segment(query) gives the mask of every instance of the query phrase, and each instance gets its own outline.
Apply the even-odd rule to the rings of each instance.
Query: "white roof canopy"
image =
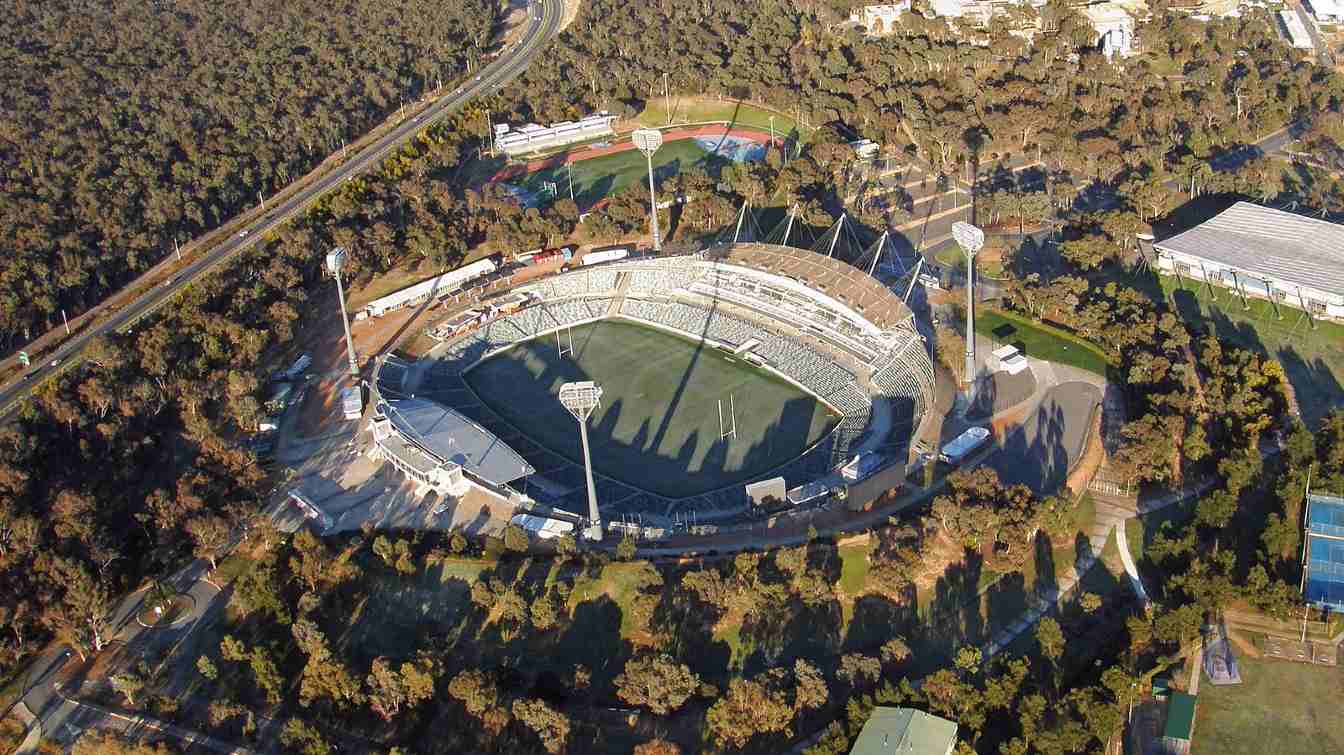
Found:
[[[1197,257],[1260,276],[1330,293],[1344,294],[1344,226],[1319,219],[1306,217],[1245,202],[1239,202],[1213,218],[1184,232],[1155,244],[1158,250]]]

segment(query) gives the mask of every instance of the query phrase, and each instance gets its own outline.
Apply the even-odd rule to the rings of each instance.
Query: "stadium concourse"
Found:
[[[729,244],[690,255],[629,259],[577,269],[514,288],[509,311],[488,312],[472,330],[447,335],[426,357],[412,364],[390,355],[379,360],[374,394],[377,453],[438,494],[463,483],[490,489],[525,508],[581,518],[585,509],[582,470],[569,450],[543,445],[537,422],[502,417],[472,385],[472,373],[523,349],[584,364],[582,327],[612,320],[605,332],[619,333],[618,322],[668,334],[687,347],[690,364],[710,354],[752,374],[733,380],[749,405],[766,381],[789,388],[778,396],[799,396],[820,407],[811,421],[799,423],[799,432],[816,433],[820,414],[828,415],[819,438],[808,438],[791,458],[757,454],[764,467],[741,466],[720,470],[731,484],[681,497],[660,494],[641,469],[610,468],[594,453],[598,500],[605,520],[640,521],[647,536],[704,522],[727,522],[753,518],[745,483],[783,477],[794,510],[827,508],[842,499],[853,508],[872,500],[902,481],[911,440],[933,403],[934,377],[929,352],[910,311],[895,293],[850,264],[802,249],[761,244]],[[509,465],[508,480],[462,459],[464,440],[405,421],[407,400],[418,415],[428,417],[421,401],[440,407],[434,426],[470,427],[515,452],[522,463]],[[682,414],[705,416],[676,408],[677,397],[630,393],[621,413],[674,424]],[[676,437],[710,447],[734,444],[742,437],[715,432],[706,437],[694,428]],[[547,388],[514,394],[529,407],[555,403]],[[694,376],[689,365],[684,374],[663,382],[667,391],[686,391]],[[737,410],[738,429],[756,420]],[[647,442],[648,453],[675,457]],[[702,459],[706,449],[692,450],[686,456]],[[444,475],[441,486],[429,480],[433,473]],[[441,472],[426,472],[426,465],[439,465]],[[578,436],[571,419],[565,430]]]

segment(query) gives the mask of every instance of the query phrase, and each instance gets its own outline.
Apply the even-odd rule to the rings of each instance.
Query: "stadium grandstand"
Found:
[[[513,131],[508,124],[497,124],[494,128],[496,147],[511,157],[558,147],[590,139],[614,136],[614,125],[617,117],[604,111],[586,117],[574,122],[560,122],[544,127],[537,124],[525,124]]]
[[[1231,289],[1239,296],[1262,298],[1300,308],[1315,317],[1344,319],[1344,225],[1240,201],[1209,220],[1170,238],[1154,243],[1160,270]]]
[[[455,460],[465,473],[499,487],[510,486],[523,498],[568,511],[583,512],[583,469],[491,411],[472,390],[465,376],[488,359],[516,345],[545,337],[559,341],[570,329],[606,320],[625,320],[715,348],[796,387],[825,405],[837,418],[830,431],[794,459],[757,475],[751,481],[781,476],[812,505],[823,505],[848,483],[839,470],[859,454],[876,453],[903,464],[912,437],[933,401],[934,381],[931,359],[910,311],[899,296],[856,267],[821,254],[790,247],[751,243],[718,245],[693,255],[627,259],[570,271],[519,286],[527,305],[476,324],[465,332],[437,331],[442,342],[415,366],[391,356],[381,359],[376,384],[388,409],[397,409],[390,396],[404,401],[413,382],[418,400],[455,414],[520,457],[505,473]],[[629,514],[668,523],[693,515],[701,522],[749,515],[743,483],[684,498],[668,498],[614,478],[597,471],[598,501],[611,518]],[[456,458],[441,449],[423,422],[395,422],[387,411],[386,431],[403,434],[408,423],[425,440],[408,444],[446,461]],[[431,411],[416,403],[414,416]]]

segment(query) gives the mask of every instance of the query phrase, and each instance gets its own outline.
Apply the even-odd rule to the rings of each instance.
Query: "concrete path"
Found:
[[[1150,602],[1140,576],[1133,561],[1127,540],[1125,523],[1120,523],[1115,529],[1118,547],[1125,570],[1136,593],[1146,607]]]

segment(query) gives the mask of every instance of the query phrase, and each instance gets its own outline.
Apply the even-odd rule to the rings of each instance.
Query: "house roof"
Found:
[[[390,399],[383,402],[379,407],[403,437],[443,461],[457,464],[476,476],[497,484],[504,484],[531,474],[535,471],[517,452],[489,431],[454,410],[429,400],[418,398]]]
[[[1257,275],[1270,277],[1301,286],[1344,295],[1344,226],[1335,223],[1244,202],[1239,202],[1209,220],[1173,237],[1155,243],[1156,249],[1202,258]]]
[[[1167,718],[1163,733],[1164,738],[1183,740],[1191,740],[1195,713],[1196,698],[1186,693],[1172,690],[1170,694],[1168,703]]]
[[[946,755],[956,742],[957,723],[915,709],[905,708],[875,707],[851,750],[849,755]]]

